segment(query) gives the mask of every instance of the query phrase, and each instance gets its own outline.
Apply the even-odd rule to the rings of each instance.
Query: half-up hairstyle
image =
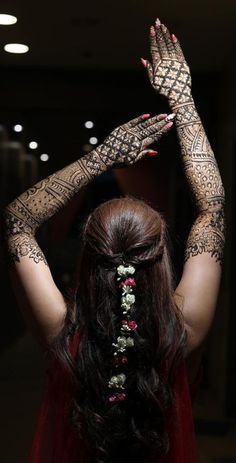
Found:
[[[96,208],[88,218],[84,226],[82,247],[75,298],[76,314],[72,304],[68,309],[65,326],[55,344],[55,351],[60,359],[67,364],[75,381],[76,388],[70,417],[79,437],[86,438],[90,454],[90,463],[144,462],[147,458],[166,454],[169,447],[168,431],[165,426],[167,413],[173,404],[173,394],[172,387],[178,366],[185,356],[186,350],[186,334],[182,316],[173,299],[173,279],[168,247],[168,236],[165,222],[162,215],[143,202],[132,197],[126,197],[107,201]],[[112,404],[108,402],[108,382],[115,370],[112,361],[114,349],[113,345],[119,335],[122,317],[120,288],[117,279],[117,267],[125,263],[135,268],[135,320],[139,328],[133,332],[134,346],[127,351],[128,362],[125,366],[126,384],[126,399]],[[76,330],[80,331],[80,341],[75,362],[68,352],[66,338]],[[120,365],[117,372],[124,371],[124,365]]]

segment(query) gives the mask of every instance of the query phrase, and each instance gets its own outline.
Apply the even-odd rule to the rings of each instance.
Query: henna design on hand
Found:
[[[152,60],[152,64],[146,60],[146,65],[152,86],[162,95],[167,97],[170,105],[182,104],[188,102],[191,96],[191,76],[189,67],[187,64],[179,43],[175,36],[174,40],[165,26],[161,24],[156,26],[154,29],[153,25],[150,30],[150,40]]]
[[[97,148],[97,152],[104,163],[114,166],[133,164],[142,158],[147,152],[148,145],[157,141],[168,131],[173,124],[166,121],[167,113],[144,121],[143,116],[137,118],[115,129],[104,141],[102,145]]]
[[[167,114],[151,118],[147,115],[139,117],[117,128],[105,139],[104,143],[77,161],[39,182],[22,194],[6,207],[4,214],[5,236],[8,259],[11,263],[20,261],[22,257],[27,256],[36,263],[43,261],[47,266],[47,261],[34,236],[39,226],[51,217],[68,203],[80,189],[92,179],[100,174],[110,167],[114,167],[118,163],[123,165],[134,163],[146,154],[148,145],[156,141],[169,130],[172,124],[166,120]]]

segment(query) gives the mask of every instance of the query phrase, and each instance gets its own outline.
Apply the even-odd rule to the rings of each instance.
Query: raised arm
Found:
[[[141,116],[117,128],[105,139],[104,143],[77,161],[41,181],[21,195],[6,207],[4,215],[6,252],[10,267],[10,273],[14,289],[22,311],[30,328],[42,347],[46,349],[54,338],[62,329],[66,313],[66,302],[54,282],[45,257],[36,240],[35,233],[40,226],[68,203],[79,191],[85,185],[91,180],[109,168],[118,165],[125,165],[134,163],[150,151],[147,146],[157,140],[170,129],[172,123],[168,122],[165,114],[151,118],[147,115]]]
[[[176,116],[176,127],[181,149],[181,158],[186,176],[197,210],[197,217],[193,224],[186,244],[183,274],[175,292],[176,300],[182,309],[188,333],[188,347],[190,352],[200,347],[210,328],[215,310],[219,288],[223,258],[225,235],[224,209],[225,195],[220,174],[214,154],[195,106],[191,91],[191,79],[190,72],[179,43],[175,35],[171,35],[166,27],[157,20],[155,26],[151,26],[150,33],[152,63],[142,60],[147,69],[151,83],[158,92],[168,98],[169,105]]]

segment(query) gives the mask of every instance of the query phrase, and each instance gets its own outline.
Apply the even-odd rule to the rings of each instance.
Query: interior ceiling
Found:
[[[227,65],[228,60],[232,59],[232,54],[235,50],[235,38],[236,0],[159,0],[92,0],[83,1],[59,0],[41,0],[37,2],[30,0],[1,0],[0,13],[6,13],[16,15],[18,19],[17,24],[10,26],[0,26],[1,45],[0,50],[0,63],[5,67],[27,67],[31,66],[62,67],[69,67],[87,69],[139,69],[140,65],[139,60],[140,56],[148,57],[148,27],[157,15],[180,39],[187,58],[192,68],[197,71],[219,70]],[[25,43],[30,47],[30,51],[24,55],[15,55],[4,52],[3,47],[8,42],[16,42]]]

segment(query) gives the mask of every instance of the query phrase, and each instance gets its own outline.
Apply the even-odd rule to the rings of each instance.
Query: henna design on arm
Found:
[[[223,254],[225,239],[225,226],[224,215],[225,193],[217,163],[212,149],[202,124],[195,107],[194,102],[178,108],[172,108],[176,113],[176,126],[181,148],[182,160],[186,177],[196,205],[199,214],[192,227],[187,242],[185,253],[185,262],[191,255],[194,256],[203,252],[209,252],[222,266],[223,260]]]
[[[225,226],[224,213],[225,193],[216,159],[195,106],[191,93],[191,75],[179,42],[175,36],[170,34],[167,28],[157,20],[155,28],[151,26],[150,33],[152,63],[145,62],[152,85],[158,92],[167,97],[172,110],[176,115],[175,121],[181,149],[182,160],[186,177],[198,211],[198,215],[191,229],[188,239],[185,252],[185,261],[191,256],[207,252],[218,262],[222,264],[225,239]]]
[[[35,238],[35,234],[40,225],[66,205],[69,201],[91,178],[105,170],[105,167],[96,153],[92,152],[85,156],[86,160],[84,159],[79,160],[58,172],[39,182],[33,187],[22,194],[6,207],[4,214],[4,226],[5,230],[4,237],[6,245],[8,263],[19,262],[21,257],[27,256],[36,263],[43,262],[47,265],[46,259]]]
[[[170,129],[172,124],[166,121],[166,114],[148,119],[149,115],[141,116],[117,128],[105,139],[104,143],[77,161],[39,182],[22,194],[6,207],[4,215],[5,239],[8,261],[12,262],[19,262],[22,257],[27,256],[36,263],[43,261],[47,266],[46,259],[35,238],[35,234],[40,225],[41,225],[66,205],[79,191],[85,185],[94,178],[104,172],[107,168],[116,166],[118,164],[133,164],[147,153],[147,146],[157,140]]]

